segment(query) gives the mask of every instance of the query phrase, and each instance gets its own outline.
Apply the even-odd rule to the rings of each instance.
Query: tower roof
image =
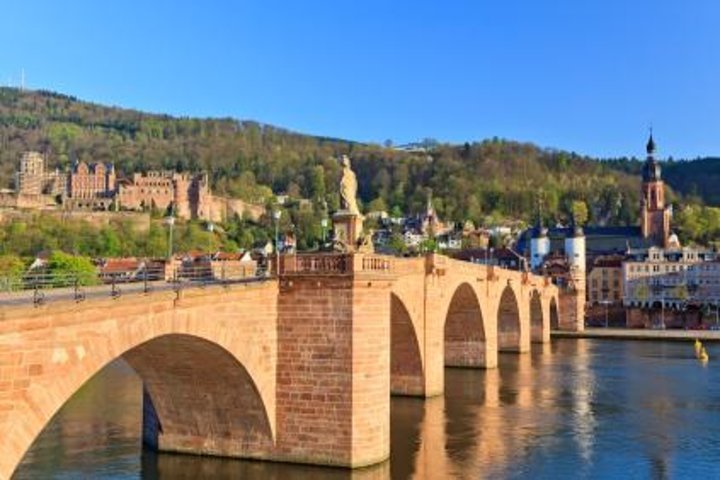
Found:
[[[653,138],[652,132],[651,130],[649,137],[646,147],[647,154],[650,156],[654,155],[654,154],[656,150],[656,145]]]
[[[642,177],[644,182],[659,181],[661,180],[661,167],[654,157],[656,150],[656,145],[651,131],[646,147],[647,157],[642,169]]]

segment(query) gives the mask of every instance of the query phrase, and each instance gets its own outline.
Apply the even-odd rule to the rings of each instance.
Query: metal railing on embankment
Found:
[[[219,267],[202,265],[200,266],[182,266],[175,268],[154,267],[140,268],[133,271],[111,272],[73,272],[39,271],[29,272],[22,275],[0,277],[0,306],[21,305],[30,304],[40,306],[53,301],[67,300],[81,302],[91,298],[111,298],[116,299],[129,294],[145,294],[155,291],[181,290],[185,288],[202,287],[209,285],[226,285],[267,280],[266,271]]]

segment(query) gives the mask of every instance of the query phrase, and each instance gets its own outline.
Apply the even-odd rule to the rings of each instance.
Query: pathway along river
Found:
[[[82,388],[60,412],[35,443],[16,473],[17,479],[56,478],[185,478],[338,479],[554,478],[717,478],[720,473],[720,345],[709,345],[711,360],[705,368],[695,359],[691,342],[677,343],[563,339],[544,346],[534,346],[531,355],[501,354],[498,370],[446,369],[446,395],[428,400],[392,397],[392,459],[387,464],[353,473],[336,469],[140,452],[141,393],[139,380],[124,362],[114,362]]]

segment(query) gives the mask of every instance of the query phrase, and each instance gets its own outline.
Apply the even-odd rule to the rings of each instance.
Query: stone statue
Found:
[[[351,168],[349,156],[343,155],[341,161],[343,167],[343,171],[340,184],[341,204],[341,208],[351,214],[360,215],[360,212],[358,207],[356,198],[358,186],[356,176]]]

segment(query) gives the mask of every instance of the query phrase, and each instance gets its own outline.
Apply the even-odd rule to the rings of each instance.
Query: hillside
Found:
[[[74,160],[112,161],[123,175],[150,169],[209,170],[215,191],[253,201],[268,201],[271,192],[286,192],[293,196],[315,199],[315,217],[324,200],[332,211],[338,205],[337,182],[339,171],[335,156],[350,153],[358,177],[361,200],[368,207],[407,212],[422,211],[430,191],[438,213],[445,219],[459,221],[469,218],[477,223],[488,223],[505,218],[532,219],[536,210],[538,194],[542,192],[546,221],[566,221],[572,200],[584,200],[590,208],[590,221],[611,224],[633,224],[637,219],[639,180],[631,164],[621,165],[617,162],[600,162],[563,151],[543,149],[533,145],[497,139],[459,146],[439,145],[426,152],[404,152],[382,147],[300,134],[250,121],[227,119],[176,118],[84,102],[70,96],[49,92],[0,88],[0,185],[9,186],[21,152],[30,149],[47,152],[52,167],[65,168]],[[681,192],[690,192],[695,184],[701,197],[705,183],[689,183],[684,175],[695,162],[677,163],[668,169],[668,178],[685,178],[675,183]]]

